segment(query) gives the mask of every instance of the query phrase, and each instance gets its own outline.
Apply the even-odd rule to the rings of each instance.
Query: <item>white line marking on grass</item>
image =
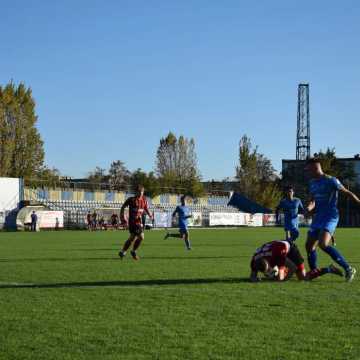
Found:
[[[9,282],[0,282],[0,286],[20,286],[18,287],[25,286],[23,287],[28,286],[35,286],[38,284],[30,283],[25,283]]]

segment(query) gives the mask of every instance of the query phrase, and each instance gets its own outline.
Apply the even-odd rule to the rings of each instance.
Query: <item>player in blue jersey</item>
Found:
[[[286,236],[286,240],[292,242],[296,240],[299,236],[298,223],[298,216],[299,210],[305,212],[303,205],[300,199],[294,197],[294,190],[290,185],[286,190],[286,196],[280,202],[276,209],[276,220],[279,224],[279,212],[282,210],[284,214],[284,228]]]
[[[311,180],[309,185],[311,197],[310,203],[307,207],[307,212],[314,212],[313,220],[307,237],[306,248],[310,269],[313,270],[317,269],[317,257],[316,248],[318,246],[332,258],[337,263],[345,270],[345,276],[347,281],[352,281],[356,273],[356,269],[350,266],[345,259],[334,246],[330,244],[339,220],[339,212],[337,208],[338,193],[340,191],[360,205],[360,201],[357,196],[343,186],[337,178],[329,176],[323,173],[319,159],[311,158],[306,163],[306,170],[309,175]]]
[[[180,238],[184,240],[187,250],[191,250],[191,245],[189,237],[188,224],[188,219],[192,217],[190,210],[186,205],[186,197],[185,195],[181,197],[181,205],[176,207],[176,208],[172,215],[173,219],[177,214],[179,216],[178,217],[179,234],[172,234],[168,232],[167,233],[164,239],[168,239],[170,237]]]

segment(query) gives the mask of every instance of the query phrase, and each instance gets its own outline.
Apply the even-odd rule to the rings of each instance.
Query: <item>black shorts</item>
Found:
[[[304,259],[301,254],[297,246],[293,243],[291,244],[290,245],[290,249],[288,255],[287,253],[287,258],[293,262],[296,266],[298,266],[304,263]]]
[[[143,232],[144,231],[142,225],[138,224],[134,225],[129,225],[129,230],[130,234],[135,235],[141,235]]]

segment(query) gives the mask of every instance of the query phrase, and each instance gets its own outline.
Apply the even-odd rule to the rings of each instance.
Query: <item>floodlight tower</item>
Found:
[[[296,153],[296,160],[305,160],[310,157],[310,122],[309,99],[309,83],[302,83],[298,85],[298,99],[297,122],[297,130]]]

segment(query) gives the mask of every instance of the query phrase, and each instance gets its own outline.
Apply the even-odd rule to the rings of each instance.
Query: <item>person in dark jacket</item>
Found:
[[[34,210],[31,215],[31,231],[36,231],[36,226],[38,218],[36,213]]]

